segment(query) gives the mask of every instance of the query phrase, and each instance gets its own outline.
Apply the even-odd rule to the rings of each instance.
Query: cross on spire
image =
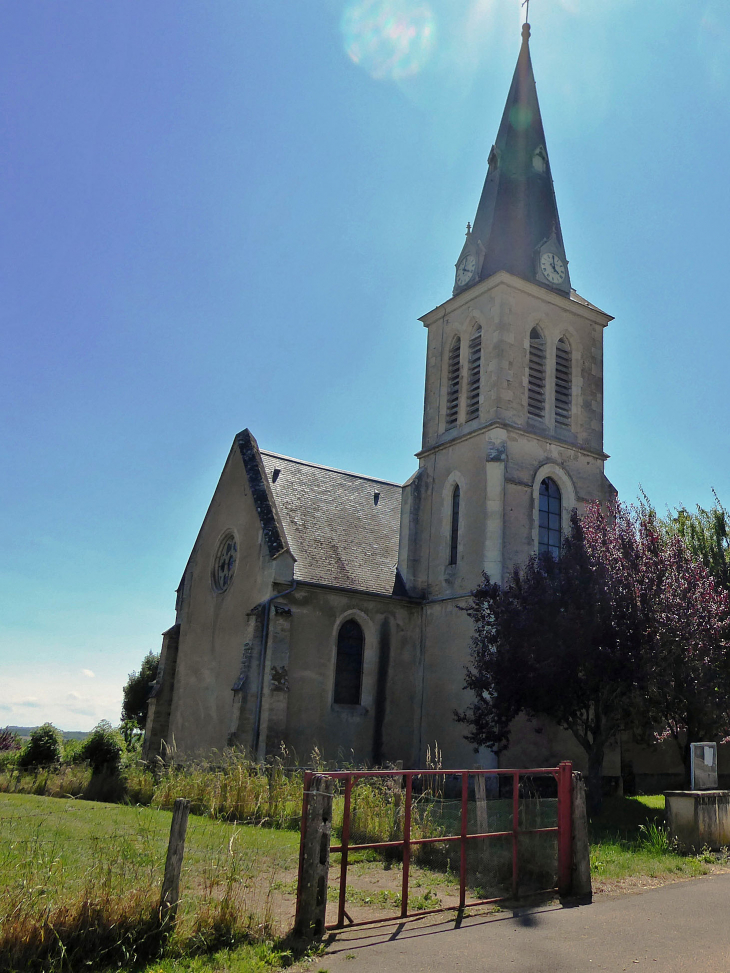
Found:
[[[522,6],[526,8],[525,21],[525,23],[529,23],[529,8],[530,0],[523,0]]]

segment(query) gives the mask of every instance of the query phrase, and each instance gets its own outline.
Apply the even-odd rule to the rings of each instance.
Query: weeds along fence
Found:
[[[243,752],[232,750],[215,755],[214,760],[152,766],[139,761],[124,765],[118,773],[93,773],[88,766],[71,764],[25,771],[14,768],[0,769],[0,792],[79,798],[171,810],[177,798],[188,798],[192,815],[292,831],[300,830],[304,776],[306,769],[321,772],[364,769],[342,762],[325,762],[315,750],[308,767],[292,766],[287,750],[263,765],[252,760]],[[352,840],[361,843],[396,841],[403,828],[403,777],[395,776],[361,780],[353,791],[350,826]],[[411,817],[412,838],[437,838],[451,833],[458,824],[460,795],[452,792],[452,777],[442,769],[438,748],[428,754],[427,769],[435,772],[414,783]],[[454,851],[447,845],[413,845],[414,863],[444,871],[457,867]],[[335,789],[332,827],[333,839],[342,838],[345,792],[338,782]],[[490,794],[491,820],[497,821],[511,813],[508,795]],[[397,860],[399,851],[383,849],[379,856]]]
[[[176,799],[183,797],[190,800],[192,813],[216,819],[294,830],[300,826],[303,769],[286,767],[279,758],[263,766],[234,751],[218,755],[215,762],[190,763],[181,765],[159,763],[156,767],[139,761],[112,772],[93,773],[87,765],[57,765],[26,770],[10,767],[0,771],[0,792],[63,798],[67,797],[152,807],[171,811]]]
[[[291,867],[291,862],[242,840],[238,827],[198,819],[191,827],[180,879],[182,894],[175,924],[167,923],[160,905],[171,817],[143,809],[98,810],[69,800],[48,811],[31,810],[26,802],[4,802],[0,805],[0,973],[20,970],[41,971],[132,966],[157,957],[164,951],[188,955],[237,942],[266,940],[275,934],[271,889],[280,870]]]
[[[410,863],[457,875],[463,867],[460,849],[450,836],[461,834],[465,820],[470,834],[483,832],[502,836],[474,843],[467,861],[469,887],[480,889],[481,897],[498,896],[498,889],[509,888],[515,866],[514,845],[508,834],[513,832],[516,794],[512,772],[496,772],[486,779],[473,771],[468,781],[466,798],[463,791],[463,774],[445,771],[428,775],[411,773],[410,798],[407,802],[406,777],[399,774],[353,778],[349,796],[349,820],[347,843],[354,846],[388,842],[393,846],[376,850],[378,855],[399,862],[403,860],[403,843],[407,821]],[[554,839],[530,833],[543,829],[557,829],[557,782],[552,776],[543,778],[522,772],[519,781],[520,871],[524,888],[534,891],[554,886],[557,874],[557,847]],[[335,781],[335,797],[333,803],[333,838],[343,840],[343,814],[347,801],[345,775]]]
[[[214,819],[298,831],[301,823],[301,799],[305,770],[340,770],[349,766],[342,763],[327,765],[315,751],[309,767],[290,766],[287,752],[262,765],[238,751],[226,751],[210,761],[151,766],[140,761],[123,766],[118,772],[93,774],[89,766],[73,764],[22,770],[11,766],[0,770],[0,792],[100,801],[171,810],[177,798],[189,799],[191,813]],[[372,782],[358,787],[353,806],[353,827],[369,841],[385,841],[392,834],[402,812],[402,796],[398,785]],[[447,832],[451,804],[444,797],[447,777],[439,775],[413,800],[413,833],[426,838]],[[344,806],[344,795],[337,792],[334,802],[333,834],[341,837]]]

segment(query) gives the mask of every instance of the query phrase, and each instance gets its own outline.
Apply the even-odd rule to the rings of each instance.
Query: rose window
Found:
[[[213,570],[213,587],[218,592],[225,591],[229,586],[234,574],[237,558],[237,543],[233,534],[227,534],[220,543],[215,559]]]

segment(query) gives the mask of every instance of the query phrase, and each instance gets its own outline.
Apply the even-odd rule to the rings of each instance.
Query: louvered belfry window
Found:
[[[361,626],[352,618],[343,623],[338,633],[333,702],[342,705],[359,705],[361,701],[361,693],[364,637]]]
[[[545,387],[546,363],[545,340],[537,327],[531,329],[530,338],[528,383],[528,415],[541,419],[545,418]]]
[[[460,337],[455,337],[451,345],[448,361],[447,384],[446,416],[445,425],[446,429],[452,428],[457,424],[458,418],[459,394],[460,388],[460,366],[461,346]]]
[[[469,342],[468,363],[468,376],[466,410],[466,422],[478,418],[479,414],[481,367],[482,326],[478,325],[474,328]]]
[[[460,511],[460,488],[457,484],[453,490],[452,496],[451,515],[450,557],[449,564],[454,566],[457,562],[458,558],[459,513]]]
[[[561,337],[556,347],[555,398],[555,419],[556,425],[569,429],[571,425],[572,401],[572,363],[570,346],[565,338]]]

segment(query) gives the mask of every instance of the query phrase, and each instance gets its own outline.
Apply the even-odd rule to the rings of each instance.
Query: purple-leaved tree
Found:
[[[455,718],[469,726],[468,741],[500,752],[508,746],[511,723],[518,714],[547,716],[572,733],[587,755],[589,795],[593,809],[599,807],[605,749],[620,731],[630,729],[643,739],[675,736],[687,766],[689,739],[726,737],[730,730],[730,674],[726,637],[729,615],[728,594],[717,586],[705,568],[693,560],[682,539],[663,536],[650,512],[615,503],[605,513],[598,503],[589,505],[582,520],[574,514],[558,560],[546,555],[532,558],[501,587],[485,578],[466,610],[475,624],[471,665],[466,672],[466,686],[473,694],[473,702]]]

